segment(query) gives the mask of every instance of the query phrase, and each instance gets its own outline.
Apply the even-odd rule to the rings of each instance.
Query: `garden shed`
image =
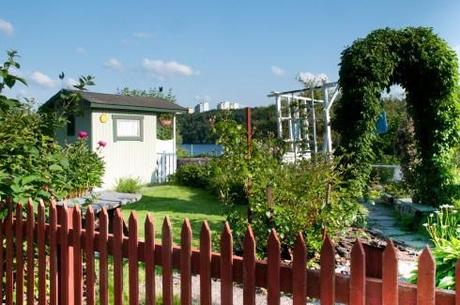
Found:
[[[67,125],[55,131],[56,139],[62,144],[75,142],[82,134],[88,137],[88,142],[92,150],[97,151],[103,158],[105,162],[105,171],[102,188],[111,190],[115,185],[117,179],[127,177],[137,177],[144,183],[162,182],[167,176],[175,171],[176,165],[175,143],[176,115],[187,110],[176,104],[160,98],[135,96],[130,96],[82,91],[73,91],[79,93],[80,97],[77,114],[69,116]],[[157,138],[157,117],[166,115],[171,119],[172,139],[165,141]],[[60,91],[45,103],[42,107],[51,107],[57,111],[60,108]]]

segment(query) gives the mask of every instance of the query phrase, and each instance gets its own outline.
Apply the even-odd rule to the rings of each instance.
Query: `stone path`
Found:
[[[368,210],[368,226],[369,230],[377,234],[393,240],[414,249],[419,250],[423,249],[426,245],[430,243],[429,239],[419,233],[405,229],[398,219],[396,218],[395,211],[384,203],[377,202],[373,204],[365,204],[365,206]]]
[[[398,219],[396,217],[395,211],[389,206],[384,203],[378,202],[371,204],[364,204],[368,211],[368,229],[372,232],[382,237],[391,239],[396,243],[402,244],[408,248],[411,248],[420,253],[423,248],[430,243],[429,239],[419,233],[405,229]],[[417,260],[407,260],[399,258],[398,269],[400,280],[406,281],[411,277],[412,273],[417,267]]]
[[[91,206],[96,214],[104,207],[108,210],[115,209],[123,205],[130,203],[136,202],[140,200],[142,196],[142,194],[121,193],[113,191],[101,191],[99,192],[95,192],[91,195],[87,195],[79,198],[74,198],[64,201],[58,203],[64,204],[69,207],[77,205],[77,204],[84,207],[89,199],[91,202]]]

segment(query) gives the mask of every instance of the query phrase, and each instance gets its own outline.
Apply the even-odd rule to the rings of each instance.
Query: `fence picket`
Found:
[[[108,239],[108,216],[106,208],[103,208],[99,216],[99,236],[98,240],[99,250],[99,289],[100,305],[108,305],[108,251],[107,247]]]
[[[86,301],[87,305],[95,305],[95,279],[94,256],[94,234],[95,230],[94,217],[94,212],[91,206],[89,206],[86,211],[85,220],[85,249],[86,271]]]
[[[220,248],[221,260],[220,270],[221,288],[221,305],[232,305],[233,303],[233,244],[233,240],[231,230],[227,221],[225,223],[223,230],[221,234]]]
[[[35,300],[34,299],[34,238],[34,213],[32,201],[29,198],[27,208],[26,234],[27,254],[26,268],[27,270],[26,280],[27,286],[26,299],[27,305],[33,305]],[[0,261],[4,261],[1,259],[0,257]],[[0,296],[0,300],[2,299]]]
[[[458,259],[456,265],[456,285],[455,289],[456,293],[456,305],[460,305],[460,259]]]
[[[164,305],[172,305],[173,299],[173,290],[172,267],[172,232],[170,219],[167,215],[164,219],[162,229],[162,251],[161,255],[162,261],[162,276],[163,292],[162,296]]]
[[[129,305],[138,305],[139,301],[139,294],[138,269],[138,238],[137,240],[138,224],[137,217],[135,212],[131,212],[129,219],[129,249],[128,253],[129,275]]]
[[[292,266],[293,274],[292,272],[293,298],[293,305],[305,305],[306,300],[307,284],[306,268],[307,262],[307,251],[303,235],[300,231],[297,235],[293,250],[293,261]]]
[[[39,305],[46,305],[46,262],[45,239],[45,209],[43,201],[40,201],[38,207],[38,224],[37,228],[38,230],[37,238],[38,248],[38,269],[39,275],[38,273],[39,301]],[[63,247],[67,247],[64,244]]]
[[[255,267],[256,263],[255,252],[256,246],[253,232],[252,228],[249,224],[244,238],[243,261],[243,304],[248,305],[255,305]]]
[[[6,241],[6,283],[5,287],[6,289],[5,293],[6,297],[6,305],[13,305],[13,255],[14,257],[13,251],[14,247],[13,240],[13,213],[11,209],[10,209],[7,217],[5,229]]]
[[[183,223],[181,231],[181,241],[180,264],[180,278],[181,282],[180,286],[181,292],[181,296],[180,300],[182,305],[191,305],[192,301],[191,266],[192,248],[191,250],[192,235],[192,231],[190,223],[188,219],[186,218]]]
[[[267,277],[267,286],[268,290],[267,297],[267,305],[280,305],[280,242],[277,234],[275,230],[276,229],[272,229],[270,234],[268,240]]]
[[[382,264],[382,305],[398,305],[398,264],[396,248],[394,246],[393,241],[389,240],[385,249],[383,253]]]
[[[52,200],[50,206],[49,217],[50,215],[49,235],[50,249],[50,296],[50,305],[58,305],[58,262],[57,239],[58,239],[57,234],[57,227],[58,217],[57,212],[56,205],[54,200]]]
[[[203,221],[200,233],[200,305],[212,305],[211,296],[211,234],[209,226],[207,221]]]
[[[350,298],[349,305],[365,305],[365,291],[366,281],[365,254],[364,249],[360,241],[356,239],[356,241],[352,248],[350,256],[351,263],[350,272]]]
[[[123,218],[120,209],[116,209],[114,216],[113,227],[113,232],[114,236],[113,243],[113,257],[114,271],[113,275],[114,285],[114,305],[123,305],[123,259],[122,255],[123,237]]]
[[[417,305],[435,305],[435,263],[428,245],[422,252],[419,258],[418,270],[417,287]]]
[[[382,256],[382,279],[366,277],[366,253],[361,242],[357,240],[351,251],[350,277],[335,274],[334,245],[326,234],[322,247],[319,272],[306,269],[306,249],[302,234],[298,235],[294,245],[292,267],[282,264],[280,258],[280,242],[274,229],[270,234],[268,241],[268,260],[263,262],[256,261],[255,253],[256,245],[252,228],[248,226],[244,242],[244,257],[233,257],[231,228],[226,222],[221,235],[221,254],[211,253],[211,232],[207,223],[203,223],[200,235],[200,250],[192,249],[192,230],[189,220],[184,220],[181,233],[181,247],[173,247],[171,223],[167,216],[163,224],[161,253],[155,253],[155,239],[153,222],[149,214],[145,221],[145,241],[137,241],[137,220],[134,214],[130,215],[128,239],[123,236],[124,221],[119,210],[115,212],[113,235],[108,233],[108,218],[106,209],[101,212],[99,223],[99,232],[94,232],[94,212],[88,207],[83,231],[81,213],[77,206],[70,216],[68,208],[60,207],[57,211],[54,200],[49,207],[49,223],[46,223],[44,202],[39,202],[38,217],[34,217],[32,202],[27,203],[27,219],[22,216],[24,207],[17,205],[0,224],[0,263],[4,258],[7,264],[0,264],[0,278],[7,284],[0,291],[0,300],[6,305],[23,305],[25,295],[28,305],[86,304],[94,305],[94,251],[99,252],[100,305],[108,304],[108,254],[113,255],[115,267],[114,276],[116,305],[122,305],[123,277],[123,258],[128,258],[130,270],[129,281],[136,286],[130,288],[130,304],[139,305],[138,263],[142,261],[146,263],[146,304],[155,305],[155,258],[163,270],[163,304],[173,304],[172,266],[181,272],[181,304],[191,305],[191,271],[200,273],[201,304],[211,304],[211,276],[221,278],[221,304],[231,305],[233,297],[233,281],[243,283],[243,304],[255,304],[256,285],[268,289],[267,305],[279,304],[281,291],[293,294],[293,305],[305,305],[307,293],[307,278],[310,282],[308,296],[320,298],[321,304],[335,304],[335,293],[338,302],[353,305],[375,304],[396,305],[400,302],[406,304],[431,305],[460,305],[460,291],[448,292],[435,289],[435,263],[428,247],[419,255],[418,286],[403,284],[398,287],[397,260],[397,250],[390,240]],[[85,280],[86,287],[83,291],[82,245],[84,249],[86,265]],[[460,287],[460,259],[456,266],[456,287]],[[34,286],[34,269],[38,271],[38,288]],[[47,262],[48,256],[50,273],[48,290]],[[58,268],[56,258],[60,258],[60,268]],[[39,299],[35,299],[35,287],[38,294]],[[49,253],[45,250],[49,243]],[[25,242],[26,250],[21,249]],[[38,268],[33,265],[38,261]],[[59,282],[55,281],[59,274]]]
[[[23,247],[23,231],[22,233],[23,225],[22,207],[21,203],[16,205],[15,224],[15,240],[16,252],[15,256],[16,260],[16,292],[15,290],[16,298],[16,305],[22,305],[24,297],[24,271],[23,264],[24,266]]]
[[[73,219],[72,223],[73,227],[73,243],[74,251],[73,255],[74,255],[73,259],[74,283],[74,300],[75,305],[81,305],[83,296],[82,277],[82,267],[81,244],[81,213],[80,208],[77,204],[73,211]]]
[[[60,235],[59,250],[60,254],[59,285],[58,304],[70,304],[70,291],[69,282],[70,278],[69,261],[69,246],[68,242],[69,224],[69,215],[67,207],[63,206],[58,206],[58,215],[59,219],[58,222],[60,225]],[[40,228],[39,233],[40,235]]]
[[[145,220],[145,225],[144,229],[145,233],[145,251],[144,255],[145,259],[145,271],[146,285],[145,289],[146,299],[146,305],[154,305],[156,296],[155,289],[155,238],[154,223],[153,219],[149,213]]]
[[[334,247],[328,235],[326,233],[321,250],[320,265],[320,299],[321,305],[335,305],[335,260]]]
[[[2,287],[0,287],[0,302],[3,303],[3,299],[4,291],[3,287],[4,269],[4,224],[5,224],[4,220],[0,219],[0,266],[0,283],[2,283]]]

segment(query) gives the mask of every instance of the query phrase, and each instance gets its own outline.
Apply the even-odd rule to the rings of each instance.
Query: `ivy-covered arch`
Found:
[[[435,34],[430,28],[420,27],[411,27],[399,30],[389,29],[382,29],[371,32],[366,38],[357,40],[342,52],[339,79],[342,95],[336,109],[336,115],[333,125],[340,134],[340,143],[336,153],[342,155],[342,162],[348,166],[346,172],[350,187],[363,191],[366,186],[374,156],[371,145],[376,138],[375,128],[377,119],[382,110],[380,99],[381,92],[393,84],[399,84],[405,88],[408,111],[414,122],[418,156],[421,161],[416,169],[415,198],[424,203],[436,206],[443,204],[451,204],[460,197],[460,192],[455,164],[453,160],[455,148],[460,142],[460,102],[456,94],[458,87],[458,63],[456,54],[445,41]]]

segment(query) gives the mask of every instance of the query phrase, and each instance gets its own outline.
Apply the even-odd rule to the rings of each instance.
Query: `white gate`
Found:
[[[177,158],[175,153],[168,153],[164,152],[166,153],[158,153],[157,156],[156,160],[155,182],[158,183],[164,183],[169,181],[170,179],[170,175],[174,174],[176,170],[177,164]]]

